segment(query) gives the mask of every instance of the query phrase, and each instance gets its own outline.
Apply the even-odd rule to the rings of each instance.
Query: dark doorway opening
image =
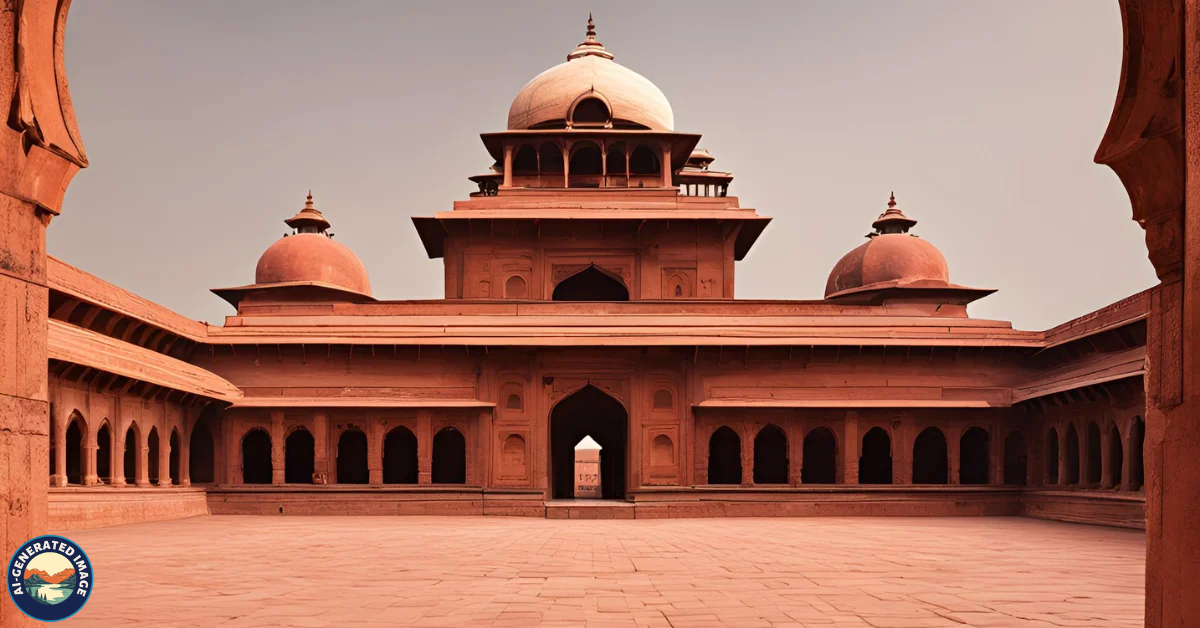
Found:
[[[65,458],[67,482],[71,484],[82,484],[82,467],[81,463],[83,447],[83,432],[80,419],[72,420],[67,429],[65,447]]]
[[[124,478],[127,485],[132,485],[136,484],[138,465],[140,461],[137,427],[135,422],[127,428],[124,442],[123,465]]]
[[[742,481],[742,470],[740,438],[736,432],[727,426],[721,426],[710,436],[708,464],[708,484],[725,484],[740,485]]]
[[[819,427],[809,432],[806,436],[803,445],[803,459],[801,473],[801,484],[832,484],[836,482],[836,440],[829,428]]]
[[[755,484],[787,484],[789,467],[787,438],[783,430],[774,425],[767,425],[759,431],[754,442],[754,461],[753,476]]]
[[[315,443],[314,438],[308,430],[303,428],[298,428],[288,435],[285,441],[285,483],[292,484],[311,484],[315,466]]]
[[[626,491],[626,454],[628,447],[628,417],[625,409],[618,400],[589,384],[557,403],[551,412],[550,421],[552,494],[555,499],[572,499],[575,491],[575,447],[586,436],[590,436],[600,447],[599,462],[601,486],[600,495],[602,499],[624,499]]]
[[[622,282],[600,270],[592,264],[585,269],[569,277],[558,284],[553,291],[552,300],[557,301],[629,301],[629,291]]]
[[[893,484],[893,462],[891,454],[890,435],[880,427],[873,427],[865,434],[862,441],[862,451],[859,461],[859,484]]]
[[[966,485],[985,485],[989,483],[990,452],[990,438],[988,432],[979,427],[970,427],[965,431],[960,439],[960,483]]]
[[[1025,486],[1027,482],[1027,462],[1028,458],[1026,442],[1021,432],[1012,431],[1005,440],[1004,467],[1004,485]]]
[[[1145,426],[1142,417],[1135,417],[1132,423],[1130,431],[1130,484],[1131,490],[1140,490],[1144,482],[1144,448]]]
[[[156,427],[151,427],[147,437],[147,460],[148,480],[153,485],[158,483],[159,477],[159,441],[158,432]]]
[[[338,442],[337,453],[337,476],[336,480],[338,484],[368,484],[369,476],[367,456],[367,441],[366,436],[360,429],[350,428],[342,432]]]
[[[383,455],[383,483],[388,484],[418,484],[418,446],[416,436],[408,429],[400,425],[388,432],[384,440]]]
[[[169,451],[168,454],[168,471],[172,484],[177,485],[181,484],[182,479],[180,475],[180,440],[178,430],[173,428],[171,431],[168,442]]]
[[[922,431],[915,440],[913,451],[913,484],[948,484],[948,458],[946,441],[942,432],[938,428],[930,427]]]
[[[1109,487],[1120,487],[1122,483],[1124,449],[1119,429],[1115,424],[1110,427],[1110,465],[1111,473]]]
[[[189,472],[190,480],[193,484],[200,483],[212,483],[214,479],[214,442],[206,420],[202,420],[193,427],[189,442]]]
[[[1078,434],[1073,424],[1068,427],[1066,434],[1066,476],[1064,479],[1065,485],[1078,485],[1080,481],[1080,444]]]
[[[244,436],[242,442],[243,484],[271,484],[273,467],[271,452],[271,440],[269,435],[264,429],[253,429]]]
[[[466,484],[466,447],[465,438],[461,432],[452,427],[445,427],[435,435],[432,445],[432,484]]]
[[[110,484],[112,480],[111,471],[112,441],[111,429],[106,422],[99,429],[97,435],[97,453],[96,455],[97,475],[99,482]]]

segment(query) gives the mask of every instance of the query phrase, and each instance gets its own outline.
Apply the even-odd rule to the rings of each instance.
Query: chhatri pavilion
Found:
[[[1006,322],[970,318],[968,305],[993,291],[953,282],[948,262],[933,243],[920,237],[916,209],[881,191],[879,208],[861,207],[867,239],[831,265],[823,300],[735,300],[736,269],[772,220],[731,196],[733,174],[716,170],[697,133],[676,130],[672,105],[652,82],[616,62],[589,22],[586,37],[562,62],[533,78],[512,100],[505,129],[480,135],[493,163],[470,180],[476,190],[444,211],[412,218],[428,256],[443,260],[445,296],[435,300],[376,300],[366,267],[328,231],[338,212],[312,198],[285,221],[291,231],[261,254],[251,282],[212,290],[236,310],[220,326],[195,322],[52,258],[49,263],[50,528],[72,529],[200,514],[471,514],[601,518],[748,515],[1022,515],[1132,527],[1144,527],[1143,467],[1147,294],[1139,294],[1047,331],[1021,331]],[[578,460],[575,446],[589,436],[600,447],[598,458]],[[576,493],[578,461],[596,481],[583,495]],[[820,234],[853,244],[856,234]]]

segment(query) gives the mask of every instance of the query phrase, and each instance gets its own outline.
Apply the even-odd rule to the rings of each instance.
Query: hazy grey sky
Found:
[[[67,64],[74,101],[91,165],[77,176],[48,235],[50,254],[190,317],[219,324],[232,309],[207,289],[251,283],[258,256],[287,230],[282,221],[301,207],[309,187],[338,237],[365,262],[377,299],[441,298],[441,260],[427,260],[408,216],[446,210],[474,188],[465,178],[491,165],[477,134],[504,129],[510,101],[530,78],[558,62],[582,39],[588,10],[594,11],[599,38],[621,63],[654,81],[673,103],[677,130],[704,134],[701,142],[736,179],[730,193],[774,220],[736,272],[738,298],[819,299],[834,262],[860,242],[894,188],[901,208],[921,222],[914,231],[938,246],[949,260],[952,282],[1000,290],[971,308],[973,317],[1011,320],[1021,328],[1044,329],[1155,284],[1123,187],[1108,168],[1091,163],[1116,96],[1122,41],[1116,0],[756,2],[361,2],[124,0],[74,3],[68,27]]]

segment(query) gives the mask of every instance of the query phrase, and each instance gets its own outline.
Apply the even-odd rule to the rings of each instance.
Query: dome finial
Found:
[[[872,237],[892,233],[906,233],[918,222],[904,215],[902,210],[897,207],[894,191],[892,191],[885,211],[871,226],[876,230],[866,237]]]
[[[587,56],[596,56],[612,60],[613,57],[596,38],[595,26],[591,11],[589,14],[587,25],[586,36],[585,40],[578,45],[575,50],[568,54],[567,59],[570,60]]]
[[[330,225],[321,212],[315,208],[312,193],[310,188],[307,195],[304,207],[296,214],[284,221],[288,226],[296,229],[297,233],[325,233]]]

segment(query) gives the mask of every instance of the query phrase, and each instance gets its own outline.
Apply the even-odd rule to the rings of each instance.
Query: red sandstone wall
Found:
[[[178,519],[210,514],[204,488],[114,488],[106,487],[84,488],[51,489],[49,495],[49,529],[53,531],[71,531],[121,525]]]

